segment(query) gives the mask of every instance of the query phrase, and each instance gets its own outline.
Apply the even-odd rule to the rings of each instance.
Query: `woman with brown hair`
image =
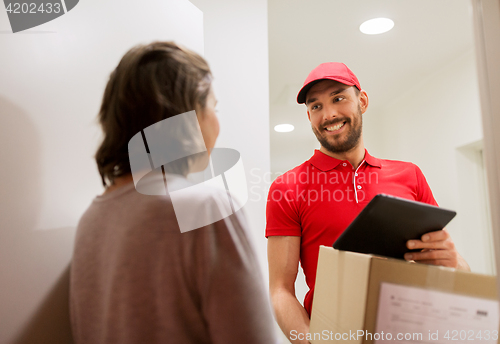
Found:
[[[71,271],[70,292],[71,319],[75,343],[82,343],[276,343],[274,324],[267,295],[257,261],[244,230],[246,223],[240,211],[212,224],[182,233],[177,222],[172,201],[168,194],[152,196],[137,192],[129,155],[129,143],[136,134],[160,121],[194,110],[202,136],[201,142],[196,142],[196,135],[191,139],[182,128],[169,128],[170,146],[189,150],[195,145],[204,145],[209,153],[214,146],[220,128],[215,112],[216,99],[211,86],[212,76],[206,61],[199,55],[171,42],[157,42],[148,45],[138,46],[127,52],[111,75],[105,91],[99,116],[104,138],[96,154],[96,160],[105,190],[104,194],[96,197],[82,217],[78,225]],[[190,184],[185,177],[196,164],[194,154],[162,167],[165,173],[161,180],[167,184]],[[220,197],[215,191],[211,194],[194,195],[186,201],[193,205],[193,216],[197,216],[196,206]],[[154,183],[154,177],[144,183]]]

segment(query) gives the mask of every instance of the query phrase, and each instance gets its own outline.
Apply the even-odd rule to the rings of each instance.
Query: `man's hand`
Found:
[[[407,260],[413,260],[420,263],[445,266],[470,271],[470,268],[463,258],[459,254],[451,237],[446,229],[427,233],[421,237],[421,240],[409,240],[406,246],[410,249],[422,249],[421,252],[416,252],[406,253],[404,257]]]
[[[270,236],[268,239],[268,253],[269,271],[270,291],[272,304],[275,312],[277,322],[283,332],[293,344],[308,344],[307,339],[300,340],[297,338],[305,337],[309,330],[310,319],[305,309],[296,298],[294,286],[299,266],[301,237],[297,236]],[[292,340],[291,332],[302,335],[299,337],[293,336],[296,340]]]

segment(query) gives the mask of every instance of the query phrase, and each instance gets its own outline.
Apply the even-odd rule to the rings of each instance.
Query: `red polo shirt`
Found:
[[[320,245],[331,246],[340,235],[368,203],[378,194],[382,193],[435,205],[437,204],[422,172],[414,163],[378,159],[370,156],[365,149],[365,158],[355,171],[349,162],[333,158],[315,149],[314,155],[307,161],[277,178],[272,184],[269,192],[266,213],[267,220],[266,236],[301,236],[300,260],[309,290],[304,299],[304,307],[310,315],[312,303],[319,249]]]

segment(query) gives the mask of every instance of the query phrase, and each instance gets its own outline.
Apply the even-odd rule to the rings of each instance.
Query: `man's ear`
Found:
[[[307,109],[307,113],[309,121],[311,121],[310,118],[310,114],[308,110]]]
[[[362,90],[360,90],[359,97],[359,102],[361,109],[362,113],[364,114],[368,107],[369,103],[368,95],[367,95],[366,91]]]

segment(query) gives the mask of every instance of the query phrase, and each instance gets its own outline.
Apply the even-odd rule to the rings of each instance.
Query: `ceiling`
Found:
[[[472,50],[473,46],[472,8],[468,0],[315,0],[268,0],[270,91],[271,165],[274,172],[293,167],[309,158],[318,144],[310,128],[304,105],[296,104],[295,97],[309,72],[320,63],[331,61],[345,62],[357,76],[363,89],[367,90],[370,100],[370,111],[375,111],[396,98],[400,94],[446,65],[452,60]],[[396,23],[390,32],[378,35],[365,35],[358,30],[362,22],[377,17],[388,17]],[[275,124],[290,123],[297,129],[289,133],[278,133],[273,130]]]

